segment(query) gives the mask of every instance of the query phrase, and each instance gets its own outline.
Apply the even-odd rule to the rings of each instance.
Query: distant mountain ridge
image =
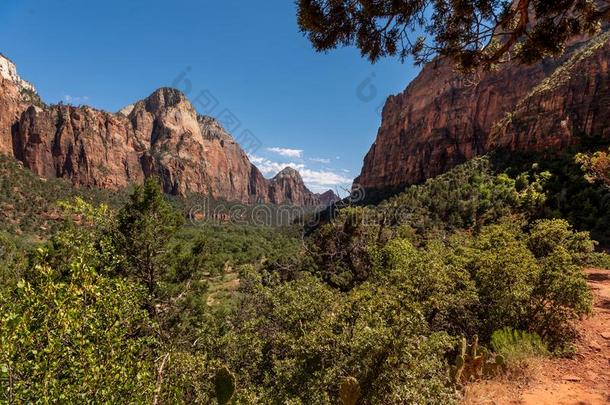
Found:
[[[31,96],[35,88],[18,76],[14,64],[0,55],[0,152],[14,157],[39,176],[50,178],[56,177],[69,179],[73,184],[89,187],[120,189],[132,184],[139,184],[148,176],[158,176],[166,193],[177,195],[200,193],[219,199],[247,203],[265,203],[310,206],[324,205],[328,197],[313,193],[306,186],[296,170],[284,170],[272,179],[266,179],[250,161],[245,152],[215,118],[199,115],[183,93],[171,88],[160,88],[147,97],[113,114],[86,106],[78,107],[63,105],[47,106],[42,104],[32,105]]]

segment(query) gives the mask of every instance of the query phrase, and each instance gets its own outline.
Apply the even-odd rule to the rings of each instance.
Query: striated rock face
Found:
[[[484,74],[474,80],[455,73],[447,62],[437,60],[427,65],[402,94],[388,98],[383,110],[382,121],[376,140],[364,160],[364,166],[355,183],[368,190],[386,190],[399,189],[440,174],[473,157],[500,148],[527,151],[557,151],[579,142],[585,137],[610,140],[610,51],[609,34],[603,33],[593,39],[576,41],[560,60],[547,60],[531,66],[505,65],[497,71]]]
[[[178,90],[167,88],[159,89],[146,98],[113,114],[86,107],[30,105],[22,93],[21,82],[8,74],[0,76],[0,152],[14,156],[35,173],[44,177],[61,177],[69,179],[76,185],[117,189],[140,183],[148,176],[159,176],[165,192],[177,195],[200,193],[219,199],[249,203],[265,203],[307,205],[320,205],[318,197],[306,188],[299,174],[291,169],[286,169],[271,180],[265,179],[233,138],[212,118],[198,115],[191,103]]]
[[[13,152],[15,157],[23,162],[24,166],[43,177],[61,177],[70,179],[74,184],[95,187],[118,189],[125,187],[132,183],[142,182],[144,177],[140,164],[139,153],[146,148],[135,135],[126,119],[86,107],[57,106],[44,109],[31,105],[21,116],[13,136]]]

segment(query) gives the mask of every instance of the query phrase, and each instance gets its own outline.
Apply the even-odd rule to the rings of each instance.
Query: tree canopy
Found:
[[[342,46],[358,46],[363,56],[374,62],[384,56],[398,56],[403,60],[412,55],[418,64],[426,62],[436,55],[452,58],[463,69],[468,70],[480,67],[489,68],[497,64],[512,60],[528,64],[544,57],[561,54],[569,40],[579,35],[596,33],[610,17],[610,3],[606,0],[480,0],[476,1],[446,0],[298,0],[298,23],[317,51],[325,51]]]

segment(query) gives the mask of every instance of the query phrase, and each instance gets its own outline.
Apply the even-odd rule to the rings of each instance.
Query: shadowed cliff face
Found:
[[[603,33],[593,39],[574,43],[561,59],[544,61],[530,66],[506,65],[497,70],[475,78],[463,77],[453,71],[448,63],[438,60],[428,64],[402,94],[389,97],[383,110],[382,121],[376,140],[364,160],[362,171],[355,183],[366,189],[379,191],[397,189],[443,173],[464,161],[499,148],[527,151],[558,151],[575,144],[585,137],[610,140],[610,76],[608,70],[610,59],[609,34]]]
[[[164,88],[158,90],[145,99],[127,107],[116,115],[86,107],[75,107],[63,105],[47,107],[29,105],[16,81],[0,77],[0,153],[12,155],[37,174],[44,177],[64,177],[81,186],[120,189],[132,184],[140,184],[147,176],[159,176],[165,192],[177,195],[200,193],[220,199],[245,203],[268,203],[310,206],[323,204],[317,194],[308,191],[297,171],[287,169],[271,180],[265,179],[238,144],[214,118],[200,116],[183,94],[174,89]]]

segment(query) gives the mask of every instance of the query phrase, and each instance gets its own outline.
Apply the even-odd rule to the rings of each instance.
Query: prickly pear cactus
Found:
[[[215,389],[217,400],[219,405],[224,405],[228,404],[231,400],[234,394],[235,390],[235,378],[232,372],[225,366],[217,370],[215,378]]]
[[[345,377],[341,383],[340,388],[340,397],[342,405],[356,405],[356,404],[360,397],[360,387],[359,383],[356,378],[352,377]]]
[[[466,355],[467,343],[466,338],[462,338],[460,342],[460,346],[458,355],[456,356],[455,365],[450,366],[450,378],[454,385],[460,385],[462,380],[466,362]]]
[[[493,356],[487,349],[478,345],[478,336],[474,335],[472,344],[468,345],[465,337],[461,341],[458,355],[456,356],[455,365],[450,367],[450,377],[453,384],[459,388],[463,383],[484,378],[489,378],[497,375],[506,370],[506,363],[504,357],[500,355]]]

